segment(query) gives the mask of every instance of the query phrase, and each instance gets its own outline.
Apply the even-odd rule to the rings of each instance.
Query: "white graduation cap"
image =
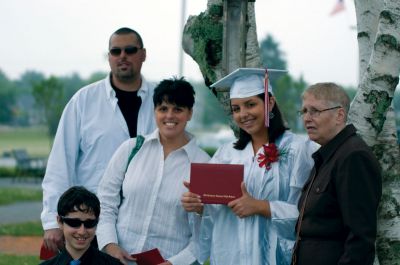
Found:
[[[245,98],[265,93],[265,98],[264,102],[265,106],[265,126],[269,128],[269,96],[266,90],[272,94],[272,87],[269,83],[269,74],[282,73],[286,73],[286,70],[269,69],[251,68],[239,68],[218,81],[211,85],[211,87],[215,88],[217,92],[226,91],[227,88],[230,93],[230,99],[238,99]]]
[[[215,88],[217,92],[230,90],[230,99],[235,98],[245,98],[264,93],[265,89],[264,82],[265,84],[266,69],[254,68],[239,68],[234,71],[211,85],[211,87]],[[286,73],[286,70],[268,69],[268,74],[281,73]],[[268,92],[272,93],[272,87],[268,82]]]

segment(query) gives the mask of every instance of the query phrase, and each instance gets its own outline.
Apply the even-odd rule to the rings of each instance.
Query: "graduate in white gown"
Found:
[[[202,204],[199,196],[190,192],[184,193],[181,199],[183,207],[190,212],[196,212],[202,216],[198,239],[198,246],[197,253],[199,261],[203,262],[209,258],[212,265],[265,265],[290,264],[291,253],[295,237],[294,229],[298,215],[297,204],[303,186],[310,173],[313,163],[311,156],[318,146],[306,138],[291,133],[285,125],[284,121],[267,80],[264,69],[240,68],[211,86],[217,88],[230,88],[230,99],[233,118],[240,130],[239,138],[235,141],[221,146],[209,163],[244,164],[244,181],[241,185],[243,196],[226,205]]]

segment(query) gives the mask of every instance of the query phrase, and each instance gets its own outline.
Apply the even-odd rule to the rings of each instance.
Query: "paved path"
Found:
[[[40,221],[40,214],[42,210],[42,202],[40,201],[38,202],[21,202],[3,206],[0,206],[0,224],[15,223],[31,221]],[[37,189],[41,189],[41,183],[33,180],[31,181],[22,181],[14,182],[9,178],[0,178],[0,187],[19,187]]]
[[[1,177],[0,180],[0,187],[19,187],[26,188],[41,189],[41,181],[40,181],[36,178],[37,179],[33,178],[26,179],[28,178],[18,179],[14,181],[12,178],[5,177]]]
[[[21,202],[4,206],[0,206],[0,224],[17,223],[32,221],[40,221],[40,214],[42,210],[42,202]]]
[[[0,224],[7,224],[32,221],[40,221],[40,215],[42,208],[42,201],[37,202],[22,202],[4,206],[0,206]],[[21,236],[17,237],[9,236],[0,236],[0,253],[12,255],[27,255],[38,256],[40,251],[40,247],[43,240],[41,236]],[[13,182],[11,178],[0,178],[0,187],[19,187],[36,189],[41,190],[41,183],[36,180],[26,180]]]

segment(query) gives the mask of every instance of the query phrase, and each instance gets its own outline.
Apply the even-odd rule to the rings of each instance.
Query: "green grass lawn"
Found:
[[[33,156],[47,157],[50,151],[50,141],[45,127],[28,127],[24,128],[4,127],[0,127],[0,156],[4,152],[10,151],[13,149],[26,149],[29,154]]]
[[[8,265],[12,264],[25,265],[37,265],[41,262],[40,261],[38,256],[19,256],[3,254],[0,254],[0,265]]]
[[[41,201],[42,199],[42,192],[41,190],[25,188],[10,188],[6,187],[8,188],[0,188],[0,205],[5,205],[10,204],[15,202],[26,201]]]
[[[42,226],[40,221],[33,221],[29,222],[14,224],[4,224],[0,225],[0,236],[43,236],[43,231]]]

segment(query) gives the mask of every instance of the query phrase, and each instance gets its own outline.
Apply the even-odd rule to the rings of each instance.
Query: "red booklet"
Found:
[[[144,252],[130,255],[134,258],[136,258],[136,263],[139,265],[156,265],[161,263],[165,261],[157,248],[152,249]]]
[[[44,243],[43,241],[40,249],[40,260],[46,260],[50,259],[56,255],[57,253],[54,252],[50,250],[45,247]]]
[[[202,202],[206,204],[226,204],[242,196],[241,187],[241,182],[243,182],[244,166],[237,164],[219,164],[197,163],[191,163],[190,184],[190,191],[201,196]]]

